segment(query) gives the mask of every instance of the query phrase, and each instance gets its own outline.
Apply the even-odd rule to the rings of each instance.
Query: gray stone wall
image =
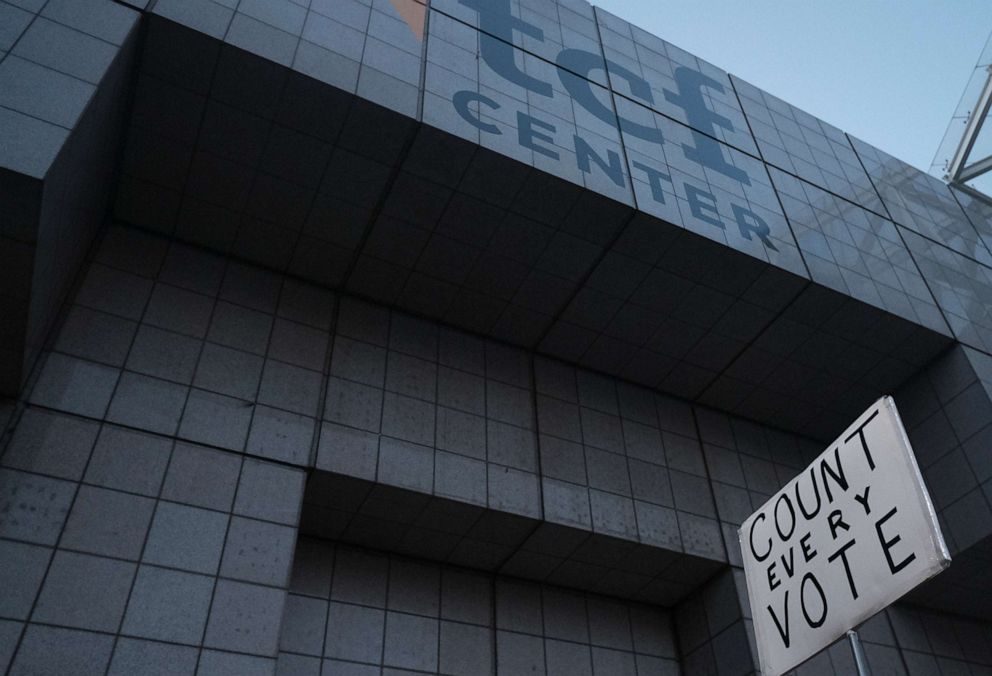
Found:
[[[485,133],[453,112],[450,87],[497,96],[504,114],[533,126],[550,114],[528,96],[494,90],[476,12],[454,1],[262,2],[59,0],[0,3],[0,189],[7,209],[0,217],[1,387],[19,398],[0,403],[0,670],[6,674],[632,674],[753,675],[756,655],[736,532],[741,521],[798,472],[847,421],[877,395],[894,391],[955,560],[951,568],[860,628],[875,674],[989,674],[992,536],[991,220],[987,209],[842,132],[579,0],[515,6],[546,38],[506,47],[541,78],[592,87],[609,103],[608,115],[634,117],[664,132],[668,170],[686,174],[665,201],[632,170],[660,149],[576,110],[573,95],[551,88],[567,118],[555,120],[625,158],[578,168],[518,142],[521,126]],[[681,68],[712,79],[712,101],[735,127],[717,130],[662,94]],[[703,169],[682,164],[683,145],[702,142],[754,181],[689,180]],[[552,62],[563,47],[593,49],[605,59],[584,84]],[[850,674],[850,652],[840,641],[795,673]],[[620,63],[645,75],[656,100],[608,89]],[[775,248],[732,222],[743,201],[773,224]],[[116,218],[85,260],[113,190]],[[115,185],[116,140],[126,125],[127,140]],[[720,203],[701,218],[699,194]]]
[[[94,238],[101,228],[115,189],[117,165],[123,139],[124,122],[129,111],[131,83],[138,54],[140,13],[110,0],[59,1],[6,3],[0,9],[0,168],[0,197],[4,205],[0,223],[0,311],[4,318],[0,331],[0,396],[14,397],[20,392]]]
[[[456,676],[483,676],[487,674],[544,674],[556,676],[656,674],[662,676],[680,674],[671,615],[666,609],[454,567],[302,538],[298,545],[280,643],[278,675],[313,676],[320,674],[360,674],[385,673],[435,673]]]
[[[269,673],[310,674],[319,662],[327,669],[421,669],[427,673],[472,673],[477,658],[499,673],[518,673],[515,658],[557,674],[559,660],[576,660],[594,673],[669,673],[680,662],[684,673],[747,674],[755,668],[750,623],[736,544],[736,526],[820,450],[817,443],[552,360],[129,228],[107,230],[7,428],[0,468],[3,490],[0,547],[11,589],[0,608],[2,653],[12,673],[115,673],[150,673],[167,663],[174,673]],[[897,396],[958,561],[944,588],[923,589],[914,600],[936,608],[949,588],[981,593],[965,574],[983,559],[984,531],[965,538],[961,519],[946,520],[953,506],[981,488],[983,367],[981,356],[960,349],[945,356]],[[870,660],[880,673],[910,674],[930,663],[981,672],[989,656],[972,646],[990,630],[984,623],[902,606],[862,630]],[[487,619],[445,615],[445,579],[473,580],[497,614]],[[561,602],[579,614],[561,621],[591,622],[596,607],[631,630],[563,636],[548,627]],[[960,452],[977,478],[961,496],[945,497],[939,459]],[[664,618],[666,649],[638,647],[637,613]],[[841,642],[796,673],[847,673],[849,654]],[[928,440],[946,419],[960,444],[940,453]],[[365,645],[354,633],[351,614],[379,627]],[[451,602],[468,598],[460,587]]]

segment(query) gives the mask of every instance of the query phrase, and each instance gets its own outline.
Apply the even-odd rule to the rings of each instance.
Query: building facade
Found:
[[[949,569],[860,627],[873,675],[992,674],[992,208],[583,0],[9,0],[0,2],[0,391],[0,672],[7,674],[306,675],[748,675],[759,669],[736,528],[879,396],[894,394],[955,561]],[[795,670],[802,675],[853,674],[851,650],[841,641]]]

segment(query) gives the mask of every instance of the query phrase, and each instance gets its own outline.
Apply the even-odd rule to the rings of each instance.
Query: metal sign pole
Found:
[[[848,630],[847,636],[851,645],[855,663],[857,668],[857,672],[859,676],[872,676],[858,635],[856,630]]]

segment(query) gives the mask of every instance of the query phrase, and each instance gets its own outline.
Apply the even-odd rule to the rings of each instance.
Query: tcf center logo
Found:
[[[720,143],[714,137],[718,127],[734,132],[733,121],[708,108],[703,90],[725,93],[725,86],[721,82],[690,68],[679,66],[674,72],[676,91],[662,90],[667,102],[682,109],[692,129],[693,144],[683,143],[681,148],[685,158],[744,185],[752,185],[746,170],[727,161]],[[504,79],[537,95],[554,98],[552,84],[520,70],[515,60],[514,39],[518,33],[543,42],[544,34],[541,28],[511,14],[511,0],[458,0],[461,4],[476,11],[479,16],[481,57],[491,70]],[[561,50],[556,59],[557,71],[562,86],[575,102],[599,120],[617,130],[661,147],[665,144],[662,130],[621,116],[597,97],[588,75],[605,67],[602,55],[579,49]],[[516,132],[521,146],[557,161],[561,156],[553,147],[556,125],[518,110]],[[620,154],[607,149],[605,159],[580,134],[573,137],[577,165],[582,172],[590,173],[594,162],[618,187],[626,187]],[[459,115],[468,123],[485,133],[500,135],[504,133],[497,124],[484,119],[473,110],[472,104],[495,111],[501,107],[500,103],[479,92],[463,89],[453,95],[452,102]],[[682,185],[692,217],[725,230],[726,226],[720,217],[716,195],[686,182]],[[760,216],[742,205],[730,203],[740,234],[749,241],[754,234],[771,250],[778,251],[771,238],[769,227]],[[650,84],[640,75],[608,59],[605,65],[611,75],[625,80],[633,97],[653,106],[655,99]],[[663,181],[674,187],[670,174],[659,167],[632,160],[631,169],[642,173],[651,189],[651,198],[662,204],[666,203]]]

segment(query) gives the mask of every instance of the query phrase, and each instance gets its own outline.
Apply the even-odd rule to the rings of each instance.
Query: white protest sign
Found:
[[[925,485],[892,397],[882,397],[864,413],[810,465],[745,521],[739,532],[762,676],[777,676],[797,666],[925,580],[949,566],[950,559]]]

